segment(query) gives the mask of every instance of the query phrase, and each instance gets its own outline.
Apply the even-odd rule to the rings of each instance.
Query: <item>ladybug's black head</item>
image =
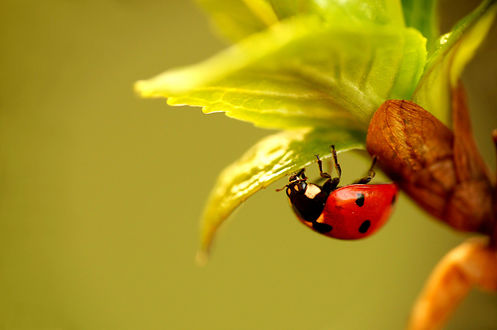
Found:
[[[289,183],[286,187],[286,192],[288,197],[292,198],[292,196],[302,195],[305,194],[307,187],[307,181],[306,183],[307,178],[304,173],[304,168],[297,173],[298,174],[292,175],[289,179]]]
[[[305,194],[307,188],[307,184],[306,181],[298,181],[290,183],[286,186],[286,192],[288,197],[290,197],[294,195],[301,195]]]
[[[321,214],[329,194],[324,191],[320,186],[312,183],[307,183],[307,178],[304,173],[304,169],[289,178],[289,182],[286,186],[286,193],[289,198],[294,210],[302,220],[314,222]]]

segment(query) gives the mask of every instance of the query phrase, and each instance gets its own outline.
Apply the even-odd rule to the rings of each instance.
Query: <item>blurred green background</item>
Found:
[[[402,329],[412,304],[433,266],[447,251],[467,237],[433,221],[403,195],[389,224],[371,239],[354,242],[337,241],[317,235],[298,223],[283,194],[270,189],[260,192],[239,209],[220,233],[211,262],[202,269],[194,264],[198,233],[198,220],[208,194],[220,170],[269,132],[218,114],[205,116],[196,108],[169,108],[163,100],[141,100],[132,93],[133,81],[150,77],[168,68],[193,63],[225,47],[211,31],[207,19],[191,1],[127,0],[0,0],[1,45],[0,124],[0,329]],[[496,166],[489,133],[497,125],[497,42],[496,26],[465,74],[478,142],[492,169]],[[473,291],[449,324],[448,329],[497,329],[497,296]],[[475,1],[443,1],[445,28],[479,2]],[[347,182],[364,173],[368,163],[351,152],[340,157]]]

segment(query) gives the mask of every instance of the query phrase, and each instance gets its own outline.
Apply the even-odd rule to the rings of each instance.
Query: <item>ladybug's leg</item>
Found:
[[[313,229],[323,234],[330,232],[333,228],[331,225],[323,223],[320,223],[316,221],[313,221],[312,224]]]
[[[338,177],[337,176],[338,181],[339,183],[339,181],[341,177],[341,168],[338,162],[336,150],[334,145],[331,145],[332,153],[332,159],[333,165],[337,173]],[[336,184],[338,185],[338,183]]]
[[[320,176],[323,178],[329,179],[322,185],[322,190],[328,194],[333,190],[335,189],[338,184],[338,182],[335,178],[331,178],[331,175],[322,171],[322,161],[320,160],[318,155],[315,155],[317,159],[318,167],[319,165]],[[315,229],[319,231],[316,227]],[[313,226],[314,228],[314,224],[313,222]]]
[[[294,174],[289,177],[289,184],[286,185],[281,188],[276,189],[277,192],[284,190],[289,187],[291,183],[306,181],[307,179],[306,175],[305,174],[305,168],[303,168],[298,172]]]
[[[354,184],[366,184],[368,183],[374,178],[375,174],[374,168],[377,158],[376,156],[373,156],[371,167],[369,168],[367,176],[364,177],[354,182]]]
[[[322,166],[322,162],[319,157],[318,155],[315,155],[317,159],[317,162],[319,167],[320,175],[323,178],[331,179],[329,178],[331,178],[330,174],[323,172]]]
[[[292,182],[298,180],[307,180],[307,177],[305,175],[305,168],[303,168],[296,173],[289,177],[289,182]]]
[[[341,168],[338,162],[337,158],[337,154],[334,145],[331,146],[332,152],[332,162],[338,176],[333,178],[327,173],[323,173],[322,168],[322,163],[318,156],[316,156],[318,159],[318,163],[321,177],[330,179],[324,183],[322,188],[325,192],[329,193],[337,188],[338,185],[340,181],[341,173]]]
[[[305,174],[305,168],[303,168],[293,176],[296,178],[299,178],[304,180],[308,179],[307,178]]]

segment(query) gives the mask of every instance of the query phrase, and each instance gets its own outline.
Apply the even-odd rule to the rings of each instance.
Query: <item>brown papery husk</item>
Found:
[[[453,120],[454,132],[427,111],[413,102],[402,100],[389,100],[383,103],[373,116],[369,126],[367,138],[367,148],[371,155],[377,155],[379,165],[406,193],[428,212],[457,230],[483,233],[490,235],[494,228],[493,203],[493,189],[486,166],[477,149],[472,134],[468,111],[462,86],[453,90]]]

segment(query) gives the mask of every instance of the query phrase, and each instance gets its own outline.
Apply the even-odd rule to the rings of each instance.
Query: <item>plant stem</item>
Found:
[[[453,249],[441,260],[432,273],[414,306],[407,328],[411,330],[417,330],[440,329],[469,291],[474,286],[484,290],[497,292],[497,251],[490,247],[486,238],[472,238]]]

